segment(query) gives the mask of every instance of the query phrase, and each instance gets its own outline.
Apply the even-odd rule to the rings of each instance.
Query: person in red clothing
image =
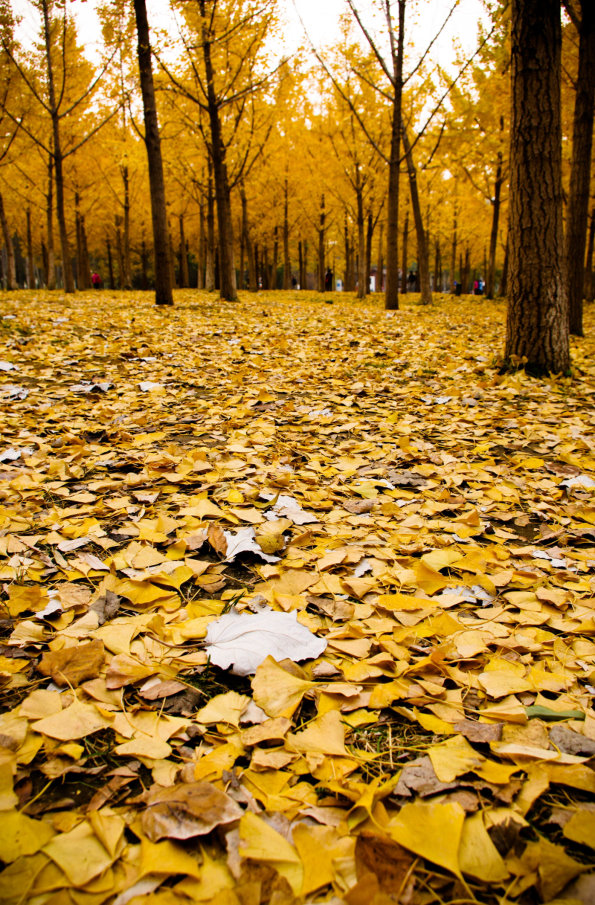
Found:
[[[91,276],[91,278],[92,284],[94,289],[100,289],[101,287],[101,278],[98,273],[94,271]]]

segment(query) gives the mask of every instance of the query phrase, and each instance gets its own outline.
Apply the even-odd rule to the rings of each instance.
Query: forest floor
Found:
[[[0,601],[0,901],[6,905],[191,905],[287,905],[310,902],[362,905],[453,903],[592,905],[595,900],[595,638],[595,310],[587,313],[588,338],[573,342],[574,378],[535,380],[522,373],[501,376],[494,362],[503,345],[505,306],[482,299],[440,297],[426,310],[406,296],[402,310],[386,315],[379,300],[300,293],[244,294],[235,306],[194,291],[179,291],[173,310],[156,309],[149,294],[104,292],[67,298],[51,293],[4,293],[0,319]],[[251,675],[249,659],[269,655]]]

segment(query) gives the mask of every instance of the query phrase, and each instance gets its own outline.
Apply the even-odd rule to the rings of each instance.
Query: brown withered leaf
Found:
[[[396,842],[385,836],[364,832],[357,837],[355,849],[355,860],[358,879],[370,872],[375,875],[382,890],[389,893],[398,893],[405,881],[408,873],[415,858],[412,854]]]
[[[37,669],[42,675],[51,677],[56,684],[60,686],[70,685],[76,687],[85,680],[97,677],[104,662],[105,647],[101,640],[93,640],[87,643],[55,651],[49,651],[43,655]]]
[[[460,732],[469,741],[475,743],[488,743],[501,740],[502,732],[503,724],[499,723],[489,724],[491,723],[482,723],[471,720],[463,720],[455,724],[453,728]]]
[[[187,839],[208,834],[216,827],[229,825],[241,817],[244,812],[229,795],[207,782],[196,782],[192,783],[182,783],[169,788],[154,787],[141,796],[146,806],[141,819],[143,830],[152,843],[164,838],[179,839]]]

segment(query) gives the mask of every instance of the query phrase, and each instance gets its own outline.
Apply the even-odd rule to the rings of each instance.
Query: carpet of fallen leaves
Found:
[[[0,324],[2,439],[0,447],[0,860],[0,901],[6,905],[131,905],[345,903],[352,905],[456,903],[592,905],[595,900],[595,713],[595,499],[595,343],[589,338],[573,343],[574,380],[498,374],[494,360],[502,345],[504,305],[443,297],[426,310],[410,302],[389,317],[375,301],[292,293],[248,296],[233,306],[196,292],[178,293],[174,310],[156,310],[149,294],[76,295],[18,293],[3,297]],[[294,617],[327,647],[315,661],[267,657],[250,677],[216,667],[205,647],[206,632],[225,612],[266,619],[271,610]]]

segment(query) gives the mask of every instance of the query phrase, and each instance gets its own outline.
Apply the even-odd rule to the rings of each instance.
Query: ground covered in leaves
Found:
[[[380,303],[308,294],[245,295],[233,306],[196,292],[178,293],[174,310],[156,310],[150,296],[104,293],[93,295],[10,294],[1,300],[0,594],[0,901],[6,905],[132,905],[344,903],[351,905],[456,903],[592,905],[595,900],[595,713],[595,577],[594,341],[575,342],[573,380],[498,374],[494,357],[502,347],[504,306],[479,299],[438,298],[435,306],[385,314]],[[241,628],[226,646],[206,645],[224,615]],[[297,633],[288,656],[270,615],[285,615]],[[240,664],[271,643],[282,645],[251,673]],[[300,661],[300,625],[323,653]],[[225,654],[243,676],[214,664]]]

